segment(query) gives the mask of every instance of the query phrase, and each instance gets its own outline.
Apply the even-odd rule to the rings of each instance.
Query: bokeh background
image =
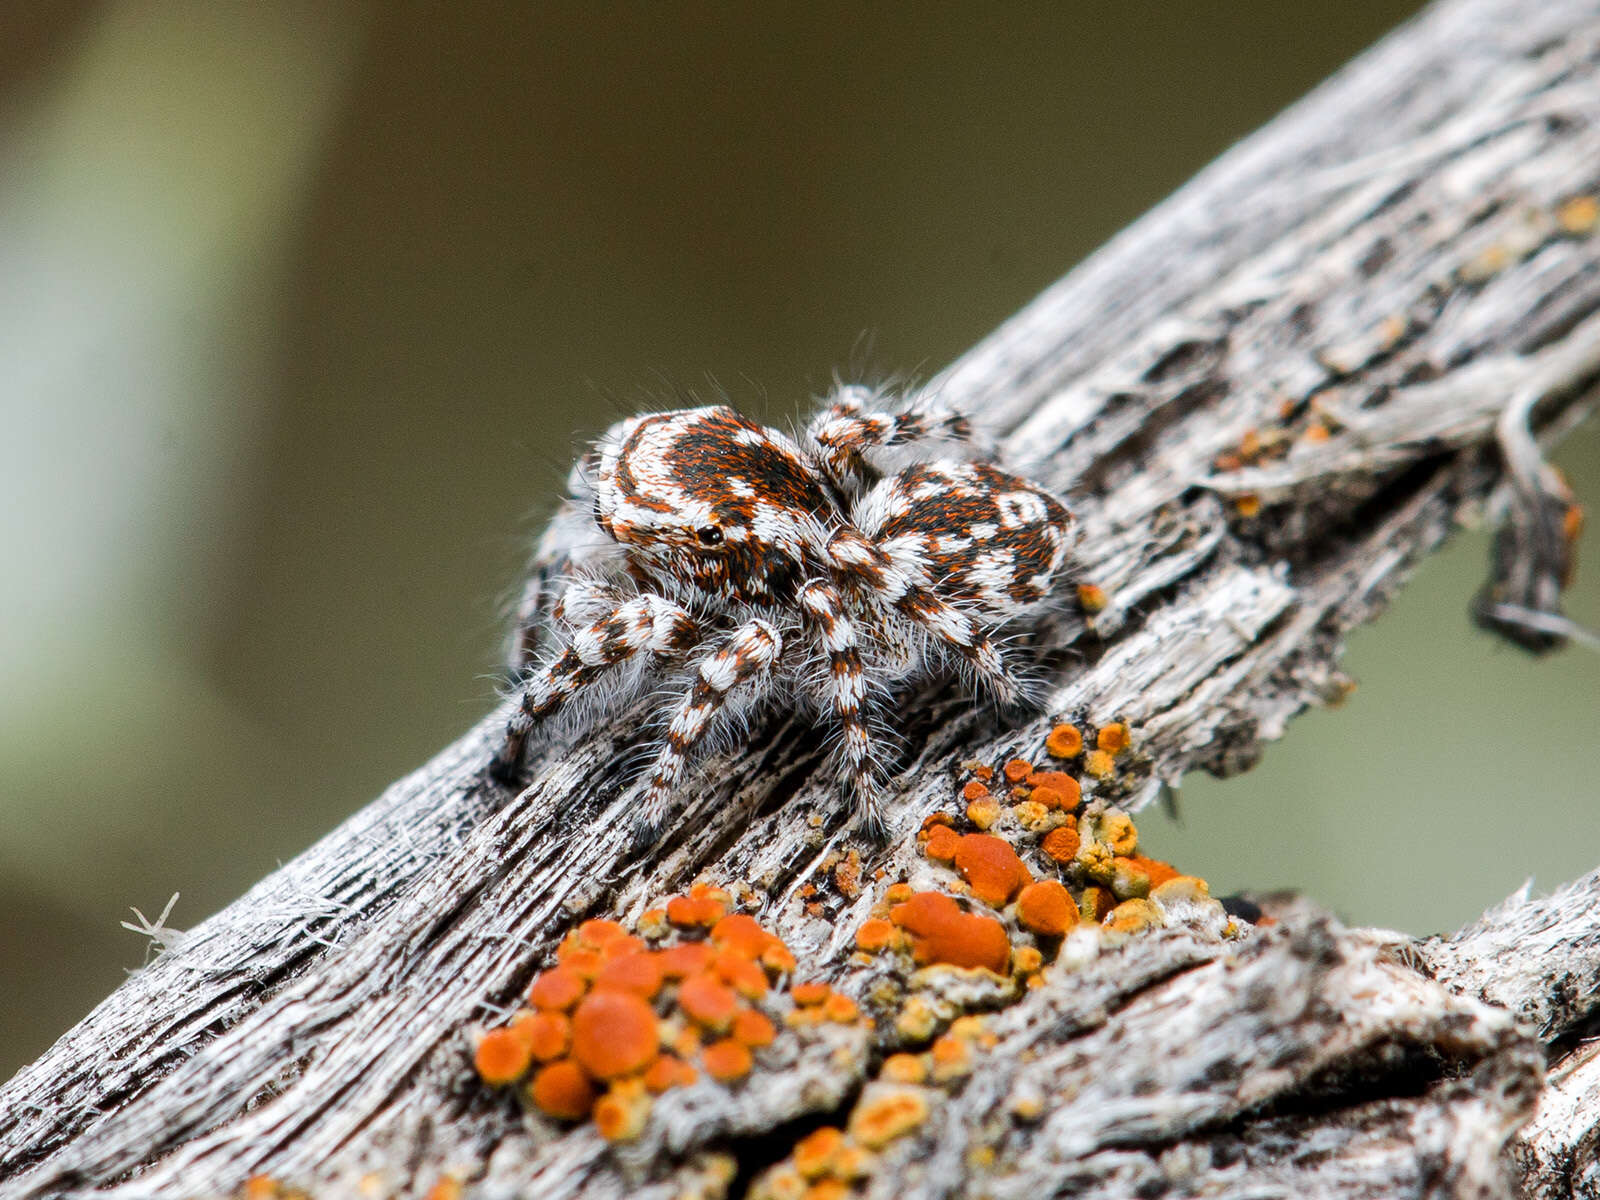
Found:
[[[491,705],[505,598],[578,443],[646,394],[715,377],[754,413],[788,417],[850,365],[928,373],[945,364],[1107,237],[1414,10],[1409,0],[1011,5],[371,4],[337,0],[16,0],[0,8],[0,911],[0,1077],[37,1054],[143,959],[146,941],[118,927],[134,904],[153,916],[176,891],[173,926],[198,922],[442,746]],[[1530,877],[1549,887],[1595,866],[1600,657],[1574,650],[1540,663],[1472,631],[1464,611],[1485,563],[1485,536],[1464,533],[1348,652],[1361,688],[1341,710],[1308,715],[1248,777],[1187,784],[1179,823],[1147,813],[1146,842],[1225,889],[1299,886],[1352,919],[1421,932],[1456,926]],[[1600,436],[1588,428],[1560,456],[1589,500],[1600,497]],[[1600,554],[1590,533],[1571,613],[1600,626]]]

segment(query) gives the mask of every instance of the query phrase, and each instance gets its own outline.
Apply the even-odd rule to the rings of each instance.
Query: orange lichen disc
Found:
[[[660,1039],[656,1013],[645,1000],[630,992],[604,991],[590,994],[578,1005],[572,1021],[573,1056],[583,1068],[598,1079],[609,1079],[641,1071],[653,1061],[659,1051]]]
[[[657,955],[651,952],[636,950],[608,960],[596,976],[593,985],[595,991],[617,990],[631,992],[647,1000],[654,998],[662,986],[663,972]]]
[[[707,1047],[702,1056],[702,1066],[711,1077],[722,1082],[731,1082],[747,1075],[754,1065],[750,1051],[745,1045],[734,1039],[724,1039]]]
[[[868,918],[857,930],[855,940],[856,948],[869,953],[876,953],[890,945],[895,935],[895,927],[890,921],[879,918]]]
[[[1094,584],[1086,583],[1078,585],[1077,592],[1080,607],[1086,612],[1092,614],[1098,613],[1104,610],[1108,602],[1108,597],[1103,588]]]
[[[539,1009],[564,1011],[573,1007],[587,990],[587,982],[582,976],[563,967],[558,967],[541,973],[534,981],[528,993],[529,1002]]]
[[[871,1149],[879,1149],[923,1123],[929,1113],[927,1103],[920,1092],[906,1088],[896,1087],[882,1090],[863,1098],[852,1113],[849,1122],[849,1130],[856,1140]]]
[[[735,951],[750,959],[758,959],[775,938],[752,917],[746,914],[733,914],[722,918],[712,927],[710,936],[713,943],[721,948]]]
[[[921,965],[940,963],[961,967],[984,967],[997,973],[1004,973],[1010,958],[1010,945],[1004,927],[993,919],[963,912],[951,897],[935,892],[919,892],[890,912],[892,920],[913,935],[913,958]]]
[[[552,1061],[566,1055],[570,1044],[570,1021],[564,1013],[553,1011],[525,1012],[518,1014],[510,1028],[526,1043],[534,1059],[543,1062]]]
[[[808,982],[793,985],[790,991],[791,996],[797,1006],[804,1007],[822,1004],[832,992],[829,984],[817,982]]]
[[[770,1045],[776,1039],[776,1030],[771,1020],[764,1014],[754,1009],[742,1009],[735,1017],[732,1026],[732,1037],[742,1044],[753,1049]]]
[[[853,999],[841,993],[835,992],[824,1001],[822,1008],[824,1018],[831,1022],[844,1024],[855,1021],[860,1015],[859,1007]]]
[[[598,950],[607,942],[614,938],[623,936],[627,933],[623,926],[614,921],[599,918],[587,920],[579,925],[576,931],[578,941],[589,949]]]
[[[735,951],[723,951],[718,954],[715,961],[715,972],[741,996],[748,1000],[758,999],[765,994],[769,986],[765,972],[757,962]]]
[[[657,961],[665,978],[679,979],[704,972],[710,969],[715,958],[715,952],[709,944],[702,942],[688,942],[660,951]]]
[[[1002,773],[1007,781],[1014,784],[1023,781],[1033,769],[1033,765],[1025,760],[1018,758],[1010,760],[1003,766]]]
[[[638,1137],[643,1131],[651,1109],[651,1102],[647,1092],[637,1081],[615,1086],[597,1101],[591,1114],[596,1130],[609,1141],[629,1141]]]
[[[581,1120],[588,1116],[596,1101],[596,1091],[590,1079],[572,1059],[564,1059],[542,1067],[535,1076],[529,1089],[529,1097],[538,1108],[548,1116],[564,1120]]]
[[[682,1060],[669,1055],[662,1055],[650,1066],[643,1076],[644,1084],[649,1091],[655,1094],[660,1094],[678,1085]]]
[[[1121,722],[1114,722],[1101,727],[1097,734],[1096,742],[1097,748],[1115,756],[1127,748],[1131,741],[1128,726]]]
[[[668,901],[665,908],[667,920],[673,925],[688,928],[713,925],[724,916],[726,909],[725,904],[709,896],[675,896]]]
[[[1050,809],[1070,811],[1076,808],[1081,800],[1081,788],[1077,779],[1067,773],[1058,771],[1034,771],[1028,781],[1033,790],[1030,798]]]
[[[947,863],[953,861],[962,837],[947,825],[937,825],[931,830],[924,846],[925,853],[931,861]]]
[[[828,1173],[838,1152],[844,1143],[844,1135],[837,1127],[823,1126],[800,1140],[794,1147],[793,1160],[795,1168],[804,1179],[815,1179]]]
[[[1069,759],[1079,754],[1083,747],[1082,735],[1076,726],[1068,723],[1061,723],[1054,726],[1046,739],[1045,750],[1053,757],[1060,759]]]
[[[1031,884],[1022,890],[1017,899],[1017,914],[1019,922],[1026,928],[1040,936],[1059,937],[1078,922],[1080,914],[1070,894],[1062,884],[1055,880],[1046,880]]]
[[[974,896],[997,908],[1002,907],[1024,886],[1031,881],[1031,875],[1009,843],[999,837],[983,834],[968,834],[961,838],[954,855],[954,867],[969,886]]]
[[[1076,824],[1061,826],[1047,833],[1040,844],[1045,854],[1055,861],[1065,864],[1074,861],[1081,844],[1081,839]]]
[[[720,1033],[728,1029],[739,1006],[732,990],[716,976],[708,973],[690,977],[683,982],[678,993],[678,1004],[691,1019],[704,1027]]]
[[[528,1045],[514,1029],[502,1028],[486,1032],[479,1041],[474,1056],[475,1069],[484,1082],[492,1086],[503,1086],[516,1082],[528,1071],[532,1061],[532,1053]]]
[[[988,787],[983,783],[977,780],[970,780],[963,787],[961,793],[962,799],[970,802],[988,796],[990,792]]]

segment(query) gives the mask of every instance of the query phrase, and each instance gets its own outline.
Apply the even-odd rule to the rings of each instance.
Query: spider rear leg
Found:
[[[643,652],[669,659],[694,643],[699,626],[685,608],[661,597],[649,594],[628,599],[613,611],[575,634],[564,651],[530,680],[522,694],[518,710],[508,721],[504,740],[489,769],[491,777],[503,784],[514,784],[528,734],[537,725],[555,715],[567,702],[617,667]]]
[[[998,703],[1006,707],[1026,707],[1028,697],[1007,666],[1003,656],[982,625],[964,609],[951,604],[917,581],[920,568],[899,560],[859,532],[843,530],[832,537],[826,547],[827,559],[838,577],[899,612],[938,643],[956,653],[968,665]]]
[[[829,673],[824,695],[841,732],[841,772],[854,798],[859,823],[867,836],[880,841],[886,833],[879,792],[876,748],[868,725],[863,716],[867,678],[860,652],[858,634],[836,586],[815,581],[802,588],[798,597],[804,619],[817,633],[828,656]]]
[[[951,410],[910,410],[893,413],[867,411],[861,397],[871,394],[862,388],[841,389],[841,397],[809,423],[807,432],[820,451],[821,456],[835,480],[864,479],[868,474],[865,453],[874,448],[903,446],[928,441],[965,441],[971,437],[970,421],[962,414]]]
[[[724,711],[735,689],[768,678],[782,651],[783,641],[775,626],[757,618],[734,630],[719,647],[700,660],[693,671],[693,682],[671,718],[644,795],[635,845],[652,844],[665,820],[669,798],[682,777],[694,753]]]

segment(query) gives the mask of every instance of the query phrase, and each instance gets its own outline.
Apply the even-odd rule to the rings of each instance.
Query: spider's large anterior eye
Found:
[[[696,535],[700,544],[704,546],[715,546],[721,544],[724,539],[722,531],[717,526],[705,526],[698,529]]]

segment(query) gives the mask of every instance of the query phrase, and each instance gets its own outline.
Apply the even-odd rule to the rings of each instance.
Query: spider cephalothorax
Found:
[[[821,714],[838,729],[840,769],[868,829],[879,828],[877,699],[951,662],[998,702],[1017,703],[1024,691],[992,637],[998,628],[1045,602],[1068,557],[1071,515],[1050,493],[989,463],[927,457],[929,446],[967,438],[967,422],[954,413],[868,412],[861,389],[845,389],[796,442],[721,405],[636,416],[610,429],[572,475],[573,497],[555,525],[569,536],[586,522],[595,536],[538,572],[519,613],[519,669],[525,687],[493,769],[503,779],[514,777],[529,730],[580,700],[602,696],[614,702],[676,675],[681,696],[669,713],[641,808],[646,829],[659,828],[671,793],[697,750],[754,708],[782,702]],[[878,468],[894,447],[922,458],[894,472]],[[539,665],[532,660],[543,629],[559,649]]]

